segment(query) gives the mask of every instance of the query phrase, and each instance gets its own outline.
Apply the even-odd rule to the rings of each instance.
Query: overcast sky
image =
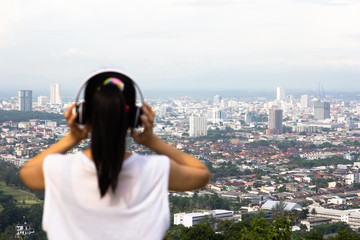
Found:
[[[250,89],[254,90],[275,89],[279,84],[289,89],[317,90],[320,81],[326,91],[337,90],[360,91],[360,1],[342,0],[142,0],[97,0],[0,0],[0,82],[2,90],[32,89],[37,90],[49,89],[51,83],[60,83],[63,90],[76,90],[84,78],[92,72],[104,67],[121,69],[137,81],[144,91],[153,89],[170,90],[183,90]]]

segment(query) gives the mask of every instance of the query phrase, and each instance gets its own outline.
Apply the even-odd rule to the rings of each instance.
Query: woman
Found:
[[[72,105],[64,115],[70,130],[61,140],[26,163],[20,171],[20,176],[25,185],[34,190],[45,190],[43,227],[50,239],[161,239],[168,227],[169,223],[168,190],[177,191],[193,190],[202,187],[207,184],[211,176],[205,165],[192,156],[175,149],[165,143],[153,133],[154,113],[150,106],[146,104],[141,108],[142,114],[139,118],[144,128],[142,132],[135,132],[133,123],[137,117],[133,110],[136,101],[134,83],[119,72],[112,72],[104,71],[93,76],[86,83],[85,95],[84,116],[86,124],[81,129],[76,122],[79,117]],[[129,128],[131,128],[131,135],[135,142],[150,149],[158,154],[145,156],[125,151],[126,136]],[[65,154],[72,148],[88,136],[91,132],[91,144],[89,149],[75,154]]]

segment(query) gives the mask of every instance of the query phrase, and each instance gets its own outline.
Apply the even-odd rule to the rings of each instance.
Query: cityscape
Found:
[[[132,0],[24,1],[2,0],[0,4],[0,137],[0,240],[19,239],[37,240],[64,239],[62,224],[75,229],[82,223],[82,239],[95,239],[94,232],[104,234],[104,238],[125,239],[133,234],[133,239],[154,239],[155,233],[161,231],[165,240],[360,240],[360,1],[350,0],[175,0]],[[162,146],[167,147],[160,139],[175,148],[192,156],[211,179],[203,182],[200,189],[182,192],[162,191],[162,199],[152,198],[163,205],[163,214],[157,213],[157,208],[145,208],[151,213],[144,218],[146,211],[138,211],[139,214],[114,214],[119,220],[115,222],[96,214],[94,221],[82,214],[68,220],[51,219],[56,232],[48,231],[43,213],[51,198],[45,198],[46,192],[30,190],[20,179],[21,167],[55,144],[60,146],[69,130],[63,115],[75,101],[76,91],[94,72],[102,69],[114,70],[124,73],[136,81],[156,115],[153,130]],[[132,140],[130,131],[125,143],[126,151],[139,154],[139,159],[166,159],[159,156],[141,156],[155,153]],[[70,154],[94,153],[88,150],[92,140],[85,139],[66,152]],[[133,174],[130,179],[147,179],[146,174]],[[139,188],[148,197],[157,192]],[[117,172],[112,179],[116,180],[118,167],[109,168]],[[174,182],[169,175],[169,190]],[[157,175],[168,170],[158,168]],[[144,219],[133,224],[135,217]],[[39,164],[36,172],[44,172]],[[177,156],[189,156],[175,151]],[[130,195],[139,189],[132,187]],[[143,102],[138,95],[138,106]],[[61,208],[71,202],[64,201]],[[186,185],[182,180],[175,184]],[[117,182],[112,180],[113,190]]]
[[[316,96],[303,94],[298,98],[286,93],[285,87],[279,86],[274,90],[275,99],[269,99],[261,96],[249,99],[224,97],[218,94],[211,98],[197,99],[188,96],[157,99],[153,98],[145,99],[153,108],[157,115],[154,133],[176,148],[194,155],[207,165],[212,174],[211,182],[204,188],[197,191],[181,193],[169,193],[172,226],[170,230],[180,225],[189,228],[202,223],[210,217],[218,221],[229,221],[238,222],[245,221],[250,216],[268,219],[274,218],[274,214],[295,217],[290,227],[293,233],[302,232],[303,236],[318,226],[343,223],[356,233],[360,228],[360,100],[353,100],[338,98],[329,98],[323,91]],[[34,100],[32,90],[18,90],[18,96],[2,99],[0,106],[1,112],[52,113],[53,119],[36,118],[19,120],[1,119],[0,160],[17,168],[22,166],[31,158],[65,135],[68,129],[62,115],[72,103],[73,97],[66,101],[62,100],[60,84],[52,84],[49,96],[39,96]],[[208,207],[179,207],[175,201],[194,201],[194,197],[206,199],[218,198],[219,204]],[[25,215],[24,224],[18,222],[16,236],[35,234],[34,226],[27,224]],[[15,200],[25,205],[42,203],[42,198],[34,194],[27,198],[15,196]],[[149,155],[149,150],[129,141],[128,150]],[[86,139],[73,152],[81,151],[89,145]],[[169,239],[177,239],[170,235]],[[216,223],[212,228],[217,229]]]

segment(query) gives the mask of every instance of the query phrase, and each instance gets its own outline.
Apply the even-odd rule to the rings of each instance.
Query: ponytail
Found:
[[[97,88],[90,102],[86,101],[88,112],[88,118],[91,128],[91,148],[92,156],[94,160],[97,172],[98,181],[101,197],[105,195],[110,187],[115,193],[118,181],[118,176],[122,168],[123,160],[124,160],[126,136],[128,127],[128,118],[123,94],[116,85],[110,84],[108,85],[102,85]]]

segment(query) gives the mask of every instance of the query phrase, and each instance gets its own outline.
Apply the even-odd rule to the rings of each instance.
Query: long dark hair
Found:
[[[125,144],[126,140],[127,131],[129,127],[129,121],[133,116],[130,106],[135,105],[135,91],[131,83],[125,84],[126,90],[121,91],[117,85],[113,84],[103,85],[104,81],[110,77],[114,77],[114,73],[111,75],[101,74],[88,81],[85,91],[85,114],[87,121],[91,127],[91,148],[92,156],[96,166],[98,181],[101,197],[105,195],[110,187],[115,193],[118,181],[118,176],[122,168],[126,148]]]

